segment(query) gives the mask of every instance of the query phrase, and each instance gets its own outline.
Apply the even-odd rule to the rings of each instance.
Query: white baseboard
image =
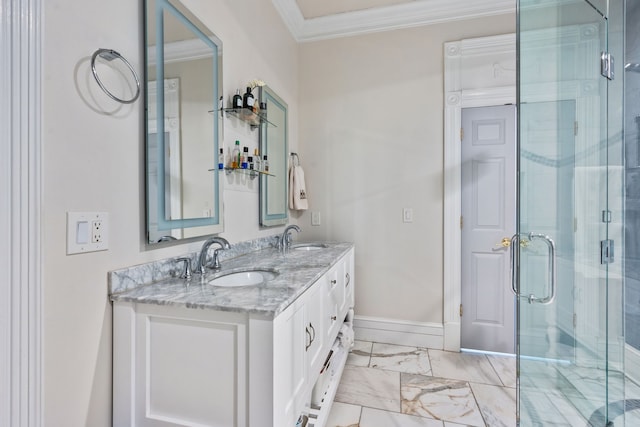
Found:
[[[412,322],[373,317],[359,316],[354,316],[354,323],[355,339],[365,341],[434,349],[443,349],[443,325],[438,323]]]

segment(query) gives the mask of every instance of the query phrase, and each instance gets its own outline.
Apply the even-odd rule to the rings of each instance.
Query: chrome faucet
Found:
[[[216,236],[208,239],[203,243],[202,248],[200,254],[198,258],[198,264],[196,269],[196,273],[203,274],[206,272],[206,264],[207,256],[209,249],[212,244],[219,244],[222,248],[215,249],[213,257],[213,264],[210,268],[218,271],[221,267],[218,257],[218,251],[221,250],[229,249],[230,245],[228,241],[221,237]]]
[[[279,239],[278,245],[280,249],[284,251],[285,250],[291,247],[291,230],[294,230],[298,232],[302,232],[299,226],[295,225],[288,225],[284,230],[282,234]]]

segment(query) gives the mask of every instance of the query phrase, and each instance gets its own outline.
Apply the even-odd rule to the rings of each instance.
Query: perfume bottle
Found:
[[[248,167],[248,158],[249,156],[248,147],[244,146],[246,147],[243,147],[243,152],[241,158],[240,164],[242,169],[247,169]]]
[[[232,152],[231,161],[231,168],[235,169],[239,167],[240,155],[241,157],[240,149],[239,140],[235,140],[235,146]]]
[[[242,108],[243,100],[242,96],[240,95],[240,91],[241,90],[237,89],[236,93],[233,98],[232,105],[232,106],[234,109],[238,109]]]
[[[255,99],[251,91],[251,87],[247,87],[247,90],[243,97],[243,108],[251,109],[252,111],[255,101]]]

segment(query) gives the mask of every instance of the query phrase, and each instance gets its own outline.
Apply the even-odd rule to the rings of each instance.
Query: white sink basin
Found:
[[[236,287],[257,285],[262,284],[271,280],[277,276],[277,272],[269,270],[249,270],[247,271],[235,272],[226,274],[215,278],[209,281],[209,284],[216,286],[229,287]]]
[[[304,244],[306,243],[302,243],[300,244],[296,244],[292,246],[293,251],[294,250],[305,251],[311,251],[324,249],[328,247],[328,245],[319,243],[312,243]]]

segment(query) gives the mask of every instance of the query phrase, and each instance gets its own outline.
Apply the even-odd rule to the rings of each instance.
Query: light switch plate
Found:
[[[413,209],[411,208],[403,208],[403,222],[406,223],[412,223],[413,221]]]
[[[108,213],[104,212],[67,212],[67,255],[89,252],[108,250]]]
[[[320,226],[321,224],[321,217],[320,212],[316,211],[315,211],[311,213],[311,225],[314,226]]]

